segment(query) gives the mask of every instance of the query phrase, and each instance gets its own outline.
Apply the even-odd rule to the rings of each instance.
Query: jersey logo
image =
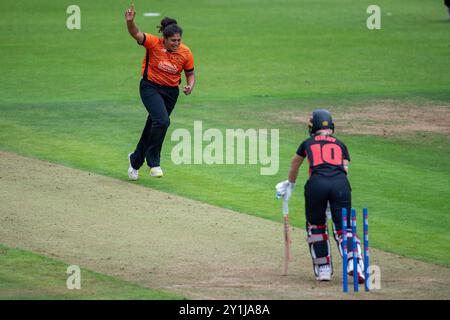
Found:
[[[168,73],[173,74],[177,74],[179,73],[177,67],[173,64],[167,61],[160,61],[158,65],[158,69],[159,69]]]

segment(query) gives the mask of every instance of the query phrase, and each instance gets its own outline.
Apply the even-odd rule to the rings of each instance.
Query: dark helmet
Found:
[[[312,112],[312,113],[309,124],[308,123],[309,131],[310,135],[314,135],[318,130],[325,129],[331,129],[334,133],[334,125],[331,114],[328,110],[322,109],[317,109]]]

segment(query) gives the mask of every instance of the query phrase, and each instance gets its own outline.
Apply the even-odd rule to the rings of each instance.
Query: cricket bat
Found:
[[[291,259],[290,244],[291,244],[290,229],[288,217],[288,201],[284,200],[283,201],[283,208],[284,228],[285,252],[284,255],[284,271],[283,275],[287,275],[288,269],[288,264]]]

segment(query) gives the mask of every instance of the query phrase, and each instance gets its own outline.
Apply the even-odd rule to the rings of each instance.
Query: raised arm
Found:
[[[134,18],[136,13],[134,7],[134,5],[132,5],[126,10],[125,15],[125,17],[129,34],[140,44],[143,44],[145,36],[142,32],[140,32],[138,28],[134,22]]]

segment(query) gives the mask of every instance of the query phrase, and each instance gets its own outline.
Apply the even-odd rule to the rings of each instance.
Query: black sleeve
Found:
[[[345,144],[341,143],[342,144],[343,158],[345,160],[352,161],[350,160],[350,156],[348,150],[348,149]]]
[[[144,32],[144,37],[142,43],[137,42],[139,41],[136,42],[140,45],[144,45],[144,44],[146,40],[146,36]]]
[[[296,152],[296,154],[304,158],[306,158],[307,154],[306,153],[306,141],[303,141],[298,148]]]

